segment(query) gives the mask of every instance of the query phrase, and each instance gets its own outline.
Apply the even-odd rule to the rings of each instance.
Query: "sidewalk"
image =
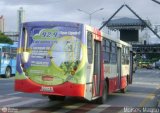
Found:
[[[157,107],[160,107],[160,95],[159,93],[157,101],[158,103]]]

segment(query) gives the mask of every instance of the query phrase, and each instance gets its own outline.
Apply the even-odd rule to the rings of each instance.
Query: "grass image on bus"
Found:
[[[70,22],[60,22],[56,21],[50,22],[45,21],[43,22],[29,22],[23,23],[21,30],[17,52],[17,68],[15,80],[15,90],[23,92],[40,94],[48,96],[50,100],[63,100],[67,96],[78,97],[82,97],[87,100],[91,101],[97,99],[99,103],[104,103],[107,99],[107,95],[118,90],[125,92],[126,88],[128,84],[132,83],[133,57],[132,46],[125,42],[118,40],[114,40],[107,35],[103,33],[97,29],[87,25],[78,23]]]

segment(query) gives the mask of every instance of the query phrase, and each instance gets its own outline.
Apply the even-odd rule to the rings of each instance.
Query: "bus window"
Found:
[[[11,47],[11,58],[15,59],[16,57],[17,49],[15,47]]]
[[[4,54],[3,53],[3,58],[6,59],[10,58],[10,48],[5,46],[3,48],[2,46],[2,51]]]
[[[129,64],[129,48],[124,46],[123,48],[122,57],[122,64]]]
[[[110,61],[110,41],[105,39],[104,41],[103,39],[103,53],[104,59],[104,63],[109,63]]]
[[[93,61],[93,39],[92,41],[93,37],[93,34],[92,33],[88,31],[87,34],[87,42],[88,56],[88,61],[90,65]]]
[[[113,64],[117,63],[117,51],[116,44],[117,43],[113,42],[111,44],[111,56],[110,63],[114,63]]]

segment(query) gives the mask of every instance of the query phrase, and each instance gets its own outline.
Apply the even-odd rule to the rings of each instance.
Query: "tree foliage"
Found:
[[[7,37],[9,36],[7,36],[3,33],[0,32],[0,43],[4,43],[13,44],[13,41],[9,38]]]

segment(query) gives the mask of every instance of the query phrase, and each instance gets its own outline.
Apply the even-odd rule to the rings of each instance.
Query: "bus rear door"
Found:
[[[121,62],[122,64],[121,59],[121,48],[119,47],[117,47],[117,66],[118,80],[118,89],[122,88],[121,87]]]
[[[101,73],[101,69],[100,54],[100,46],[101,48],[100,43],[99,41],[94,41],[94,74],[93,72],[94,76],[93,78],[94,80],[93,79],[94,85],[94,94],[95,92],[94,96],[98,96],[100,93],[100,87]]]

